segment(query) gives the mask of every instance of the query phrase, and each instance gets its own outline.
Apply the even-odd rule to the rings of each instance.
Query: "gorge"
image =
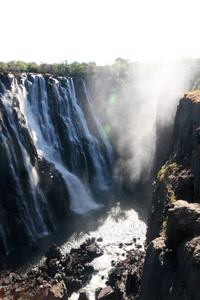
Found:
[[[30,73],[0,74],[0,147],[1,151],[0,162],[0,243],[2,267],[6,256],[11,262],[16,252],[50,241],[60,245],[66,259],[54,245],[54,256],[47,256],[46,262],[28,273],[33,290],[38,292],[31,299],[63,299],[78,299],[78,295],[71,292],[81,289],[80,280],[89,291],[92,285],[104,283],[104,288],[95,294],[97,299],[190,299],[191,294],[195,300],[200,296],[198,287],[193,293],[193,282],[189,277],[194,276],[194,283],[199,281],[198,238],[199,206],[192,202],[199,202],[199,156],[198,152],[199,106],[199,92],[176,94],[184,89],[190,90],[196,79],[187,69],[179,81],[157,81],[162,76],[166,75],[163,69],[147,69],[142,66],[134,80],[134,84],[127,79],[126,91],[118,86],[104,86],[104,90],[95,91],[105,80],[99,77],[94,86],[95,78],[86,80],[79,76],[69,78],[47,74],[43,75]],[[86,273],[80,270],[89,270],[87,263],[91,262],[91,255],[97,256],[103,249],[106,254],[108,266],[98,275],[102,282],[94,283],[96,275],[89,279],[90,283],[85,283]],[[9,273],[8,286],[27,279],[20,279]],[[40,296],[38,291],[42,285],[47,296]],[[22,296],[22,289],[16,293],[16,300]],[[148,246],[144,253],[145,233]],[[109,266],[115,266],[106,278]],[[64,292],[56,297],[56,288]],[[105,107],[104,97],[109,99],[109,103]],[[183,270],[190,275],[180,275]],[[86,262],[80,261],[85,254]],[[157,88],[153,84],[154,80],[158,83]],[[61,239],[55,234],[60,231]],[[94,259],[94,265],[101,264]],[[143,86],[139,83],[143,77]],[[130,104],[131,98],[136,102]],[[96,289],[93,285],[93,295]]]
[[[109,142],[100,125],[92,114],[98,137],[94,137],[89,130],[82,110],[77,101],[72,79],[61,78],[57,80],[52,78],[45,78],[39,75],[24,75],[19,79],[11,75],[1,78],[1,197],[1,220],[0,228],[1,235],[0,240],[1,250],[7,254],[14,247],[35,242],[38,236],[43,236],[55,228],[59,221],[66,217],[69,210],[82,214],[94,209],[98,209],[98,205],[95,201],[90,190],[106,190],[112,177],[113,161],[113,154]]]

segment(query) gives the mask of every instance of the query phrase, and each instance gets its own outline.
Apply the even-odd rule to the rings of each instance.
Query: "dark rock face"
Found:
[[[109,299],[129,299],[127,298],[135,299],[139,299],[140,282],[141,278],[143,265],[144,261],[144,256],[142,251],[136,250],[126,254],[128,255],[124,260],[119,262],[109,271],[108,275],[108,279],[106,283],[109,286],[105,289],[101,290],[100,296],[98,294],[97,299],[101,296],[104,297],[109,297]]]
[[[200,162],[198,153],[200,149],[199,146],[199,142],[200,112],[199,91],[195,91],[184,95],[185,96],[181,99],[177,110],[174,127],[174,138],[175,144],[174,142],[176,153],[176,161],[182,163],[190,165],[194,175],[194,180],[195,200],[192,202],[200,202],[200,197],[199,199],[200,191],[200,186],[199,181],[200,177],[199,164]]]
[[[196,203],[189,204],[189,203],[185,201],[179,200],[173,204],[173,207],[168,210],[168,218],[166,234],[167,236],[167,241],[166,243],[168,248],[176,250],[179,247],[180,243],[184,241],[185,239],[200,235],[200,204]]]
[[[154,193],[153,191],[151,210],[148,219],[148,228],[146,236],[147,236],[147,241],[148,243],[152,241],[154,238],[158,237],[160,232],[163,220],[163,214],[166,201],[165,202],[166,196],[166,189],[163,182],[161,182],[154,187]]]
[[[176,270],[174,261],[167,257],[169,255],[165,253],[166,247],[165,243],[163,238],[157,238],[151,242],[147,249],[142,278],[141,280],[140,293],[140,298],[138,298],[142,300],[165,299],[178,299],[176,298],[170,298],[174,291],[173,282],[176,281]]]
[[[80,291],[78,300],[89,300],[89,294],[86,289],[81,289]]]
[[[179,274],[179,289],[178,291],[180,295],[183,299],[199,299],[200,295],[199,287],[200,273],[200,238],[196,237],[186,242],[181,245],[178,252]]]
[[[168,154],[168,160],[162,167],[158,174],[161,172],[165,173],[162,180],[158,175],[154,187],[151,211],[148,222],[147,240],[148,244],[152,240],[159,236],[163,222],[166,220],[167,210],[176,199],[183,199],[190,203],[195,202],[200,203],[200,167],[199,169],[200,163],[199,157],[200,149],[199,143],[200,113],[200,101],[199,103],[200,96],[198,90],[184,95],[184,97],[180,100],[175,118],[173,137],[172,141],[169,140],[169,144],[172,144],[171,149],[171,153]],[[172,199],[172,194],[173,192],[173,202]]]
[[[140,289],[140,300],[166,299],[173,300],[200,299],[200,293],[199,282],[200,278],[199,256],[200,214],[200,159],[199,133],[200,123],[200,95],[198,90],[184,95],[180,101],[175,119],[174,129],[173,146],[168,160],[158,173],[154,188],[152,208],[148,223],[147,242],[150,243],[147,249]]]
[[[200,234],[200,205],[197,203],[192,203],[190,204],[185,201],[180,200],[175,203],[173,208],[169,209],[168,213],[167,232],[166,230],[167,239],[159,237],[151,242],[147,249],[140,289],[140,299],[143,300],[164,299],[168,300],[191,299],[200,299],[200,291],[198,283],[200,278],[200,239],[198,235]]]
[[[59,260],[60,260],[62,255],[61,252],[60,248],[58,247],[54,244],[53,243],[45,254],[45,257],[47,257],[47,261],[50,261],[51,259],[55,259],[55,258]]]

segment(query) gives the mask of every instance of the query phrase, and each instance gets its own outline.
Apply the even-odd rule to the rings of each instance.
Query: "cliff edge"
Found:
[[[169,155],[166,161],[158,173],[154,186],[151,210],[148,223],[147,240],[148,245],[146,255],[140,289],[140,299],[150,300],[157,299],[200,299],[200,254],[200,195],[200,91],[193,91],[184,95],[179,103],[175,117],[172,147]]]

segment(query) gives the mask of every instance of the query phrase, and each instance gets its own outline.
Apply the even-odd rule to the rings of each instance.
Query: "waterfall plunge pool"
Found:
[[[35,249],[19,249],[12,252],[8,258],[9,264],[9,268],[19,273],[25,273],[30,269],[38,266],[44,263],[45,259],[44,255],[48,248],[53,243],[60,247],[63,254],[69,253],[72,248],[78,248],[86,239],[91,238],[100,239],[99,245],[103,251],[103,255],[94,259],[91,263],[97,271],[85,287],[89,293],[90,299],[94,299],[94,292],[97,287],[104,287],[107,279],[108,272],[112,267],[111,261],[116,262],[125,259],[125,253],[129,250],[135,249],[135,243],[132,241],[136,239],[137,245],[143,249],[145,242],[147,214],[147,209],[145,204],[137,194],[137,197],[124,195],[121,193],[117,195],[111,195],[106,205],[97,211],[91,211],[84,215],[79,215],[73,214],[59,225],[59,227],[52,233],[40,239]],[[70,299],[74,300],[78,298],[78,292],[73,294]]]

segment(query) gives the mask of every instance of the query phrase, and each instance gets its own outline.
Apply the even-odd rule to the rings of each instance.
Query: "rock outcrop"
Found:
[[[173,300],[200,299],[200,293],[199,282],[200,278],[200,225],[200,204],[196,203],[190,204],[185,201],[178,200],[168,212],[168,217],[166,234],[167,234],[166,238],[159,237],[152,241],[149,245],[147,249],[140,289],[140,300],[149,300],[160,299]]]
[[[200,257],[199,253],[200,233],[200,161],[200,141],[199,137],[200,129],[200,91],[194,91],[187,94],[180,100],[175,118],[173,137],[171,150],[165,162],[160,170],[154,183],[154,189],[151,210],[148,222],[147,241],[149,245],[147,249],[140,289],[140,300],[152,300],[156,299],[175,300],[200,299],[200,290],[199,286],[200,278]]]
[[[200,204],[196,203],[192,203],[190,204],[187,202],[182,200],[178,200],[180,201],[175,202],[172,207],[168,211],[168,218],[166,231],[167,241],[166,243],[168,248],[172,249],[176,251],[181,243],[182,242],[186,239],[200,235]]]
[[[174,126],[173,139],[171,143],[171,150],[166,161],[157,175],[157,178],[154,184],[154,188],[152,200],[151,211],[149,218],[148,224],[147,241],[148,243],[160,235],[163,228],[163,222],[166,222],[167,211],[171,204],[178,199],[183,199],[190,203],[195,202],[200,203],[200,154],[199,134],[200,122],[200,91],[194,91],[184,95],[184,97],[180,100],[175,118]]]
[[[141,275],[142,275],[142,271],[144,260],[144,252],[139,250],[132,251],[127,254],[127,258],[117,263],[108,273],[107,288],[103,289],[100,294],[97,298],[98,300],[103,299],[138,299],[139,295]],[[103,294],[107,293],[108,290],[110,295],[111,294],[109,298],[105,297],[100,298]]]
[[[6,271],[0,274],[0,299],[11,300],[19,299],[38,300],[59,300],[57,299],[67,300],[76,291],[78,300],[89,300],[89,294],[87,288],[87,283],[91,278],[94,273],[99,271],[94,269],[92,263],[93,259],[102,255],[104,253],[94,238],[91,238],[82,243],[79,248],[72,248],[68,254],[63,255],[60,248],[53,243],[45,254],[46,259],[45,263],[37,268],[32,269],[26,274],[19,275],[15,273],[11,273]],[[132,249],[124,253],[125,259],[117,262],[111,261],[112,267],[107,275],[106,287],[97,287],[95,293],[95,299],[100,300],[112,299],[116,300],[129,299],[139,299],[139,291],[143,265],[144,261],[144,251],[137,249]],[[139,248],[139,243],[137,246],[136,239],[132,244]]]
[[[62,255],[60,248],[53,244],[48,250],[45,255],[47,259],[44,265],[40,265],[38,268],[32,269],[26,274],[18,275],[14,273],[4,272],[0,275],[0,299],[7,299],[11,300],[16,299],[43,300],[54,300],[59,299],[66,300],[74,292],[80,289],[86,282],[94,271],[94,267],[90,264],[94,258],[99,256],[103,253],[96,242],[94,238],[86,240],[78,249],[72,248],[71,251],[66,256]],[[80,299],[87,297],[87,293],[82,291],[80,294]]]

